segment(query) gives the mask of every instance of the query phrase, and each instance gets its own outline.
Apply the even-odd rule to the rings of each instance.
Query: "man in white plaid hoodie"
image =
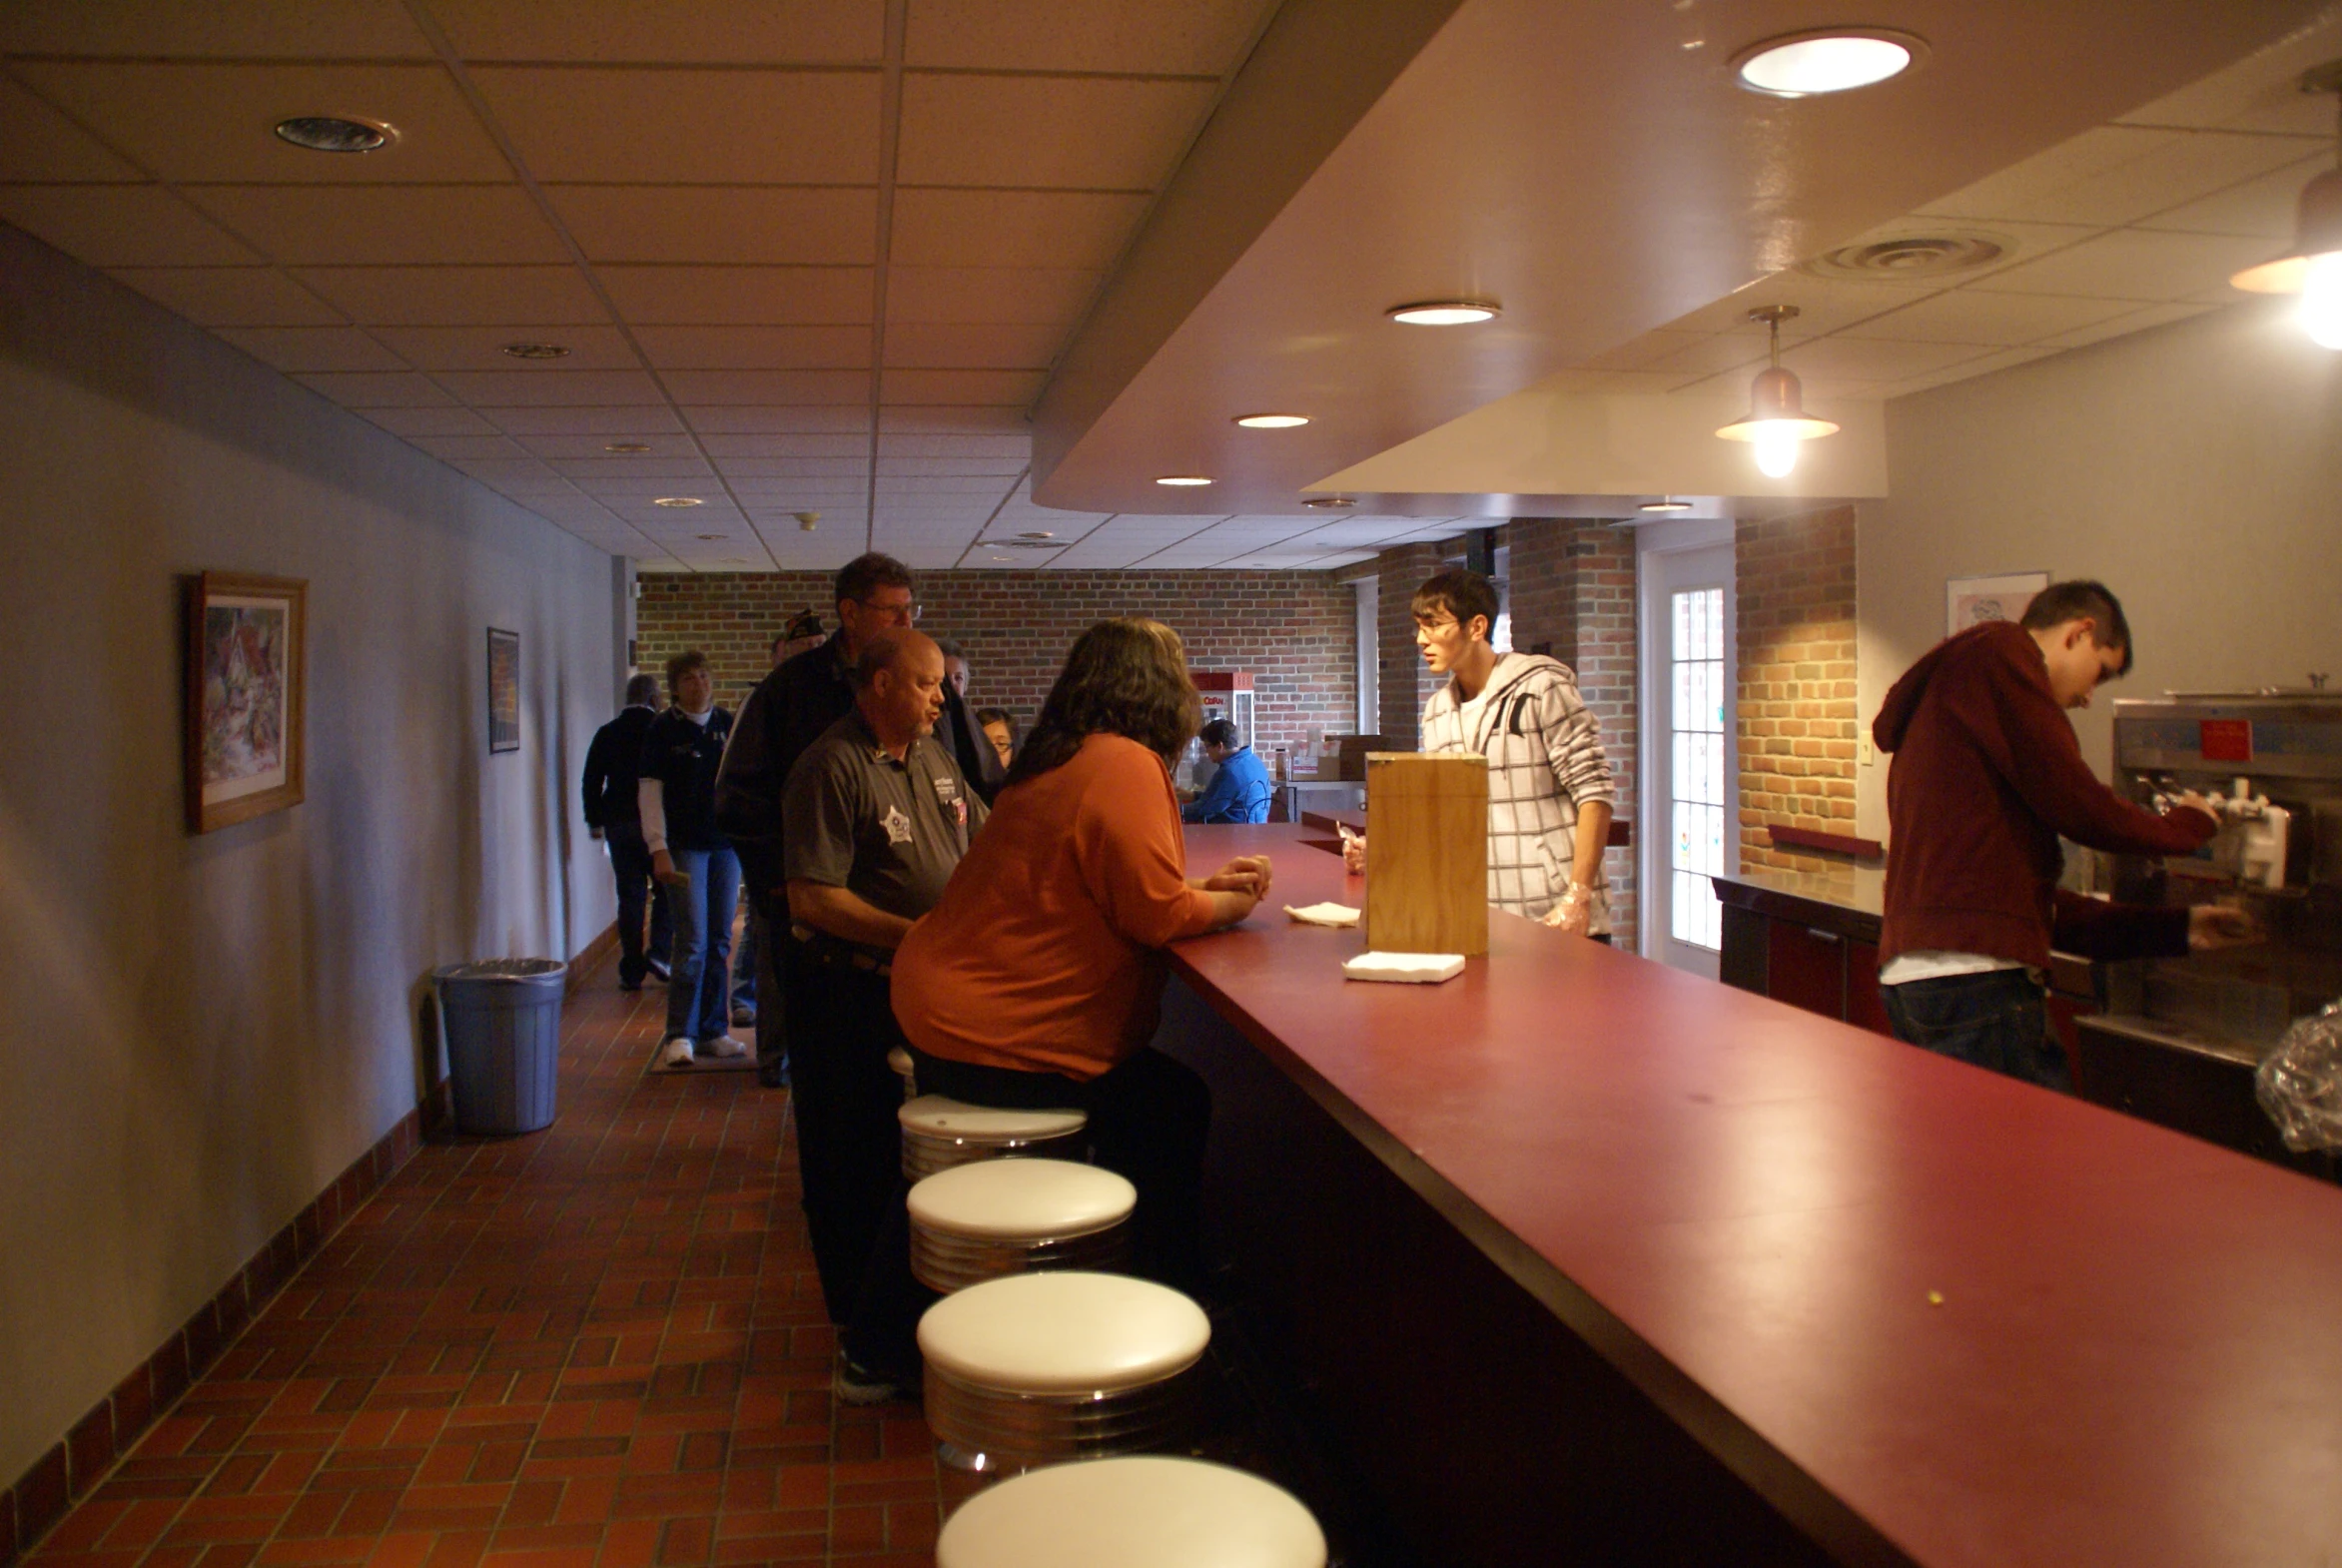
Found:
[[[1480,752],[1489,762],[1488,898],[1492,906],[1607,942],[1610,930],[1607,883],[1601,868],[1616,797],[1613,778],[1596,719],[1580,697],[1572,671],[1549,656],[1495,652],[1489,640],[1499,609],[1494,587],[1475,572],[1450,569],[1428,578],[1412,600],[1417,642],[1430,669],[1449,678],[1425,703],[1421,744],[1426,752]],[[1350,845],[1351,869],[1363,870],[1363,839]]]

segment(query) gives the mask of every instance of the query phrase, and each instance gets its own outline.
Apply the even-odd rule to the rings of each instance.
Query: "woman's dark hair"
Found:
[[[693,670],[710,670],[710,664],[705,654],[697,649],[687,649],[670,657],[665,664],[666,679],[671,700],[675,685],[687,673]]]
[[[995,722],[1003,723],[1009,729],[1013,742],[1016,732],[1016,725],[1012,714],[1005,708],[988,706],[976,709],[973,716],[977,724],[980,728]]]
[[[1171,763],[1198,729],[1201,705],[1186,669],[1183,642],[1172,628],[1152,619],[1132,617],[1103,621],[1089,628],[1075,643],[1006,779],[1009,786],[1037,777],[1070,761],[1092,733],[1113,733],[1137,741]]]

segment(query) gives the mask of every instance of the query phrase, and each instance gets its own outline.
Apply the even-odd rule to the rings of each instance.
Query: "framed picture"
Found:
[[[490,627],[487,632],[488,736],[490,753],[517,751],[520,745],[519,661],[520,643],[519,633]]]
[[[185,794],[189,830],[201,834],[296,805],[304,799],[306,580],[209,572],[187,580]]]
[[[2034,595],[2047,585],[2050,577],[2044,570],[1983,576],[1950,578],[1947,583],[1947,637],[1981,623],[1995,620],[2018,621]]]

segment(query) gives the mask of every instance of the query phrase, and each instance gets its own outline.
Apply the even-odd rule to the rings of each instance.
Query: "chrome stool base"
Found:
[[[1128,1271],[1131,1229],[1126,1219],[1090,1233],[1072,1236],[1019,1239],[958,1235],[935,1230],[913,1218],[911,1227],[910,1252],[912,1274],[924,1285],[946,1295],[985,1280],[1011,1274],[1072,1269],[1118,1273]]]
[[[1164,1450],[1184,1445],[1195,1434],[1203,1363],[1199,1362],[1170,1377],[1131,1389],[1087,1394],[1028,1394],[983,1387],[954,1377],[930,1362],[925,1369],[924,1414],[939,1444],[939,1458],[954,1469],[983,1474],[1021,1471],[1067,1461]]]

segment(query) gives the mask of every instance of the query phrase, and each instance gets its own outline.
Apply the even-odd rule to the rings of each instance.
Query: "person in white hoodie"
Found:
[[[1496,652],[1489,639],[1499,610],[1494,585],[1476,573],[1450,568],[1428,578],[1412,599],[1417,644],[1430,670],[1449,678],[1426,700],[1421,745],[1426,752],[1479,752],[1489,761],[1488,899],[1494,907],[1607,943],[1610,931],[1608,891],[1602,865],[1615,803],[1615,785],[1596,719],[1584,703],[1570,669],[1546,655]],[[1363,838],[1350,841],[1346,856],[1353,871],[1364,870]]]

